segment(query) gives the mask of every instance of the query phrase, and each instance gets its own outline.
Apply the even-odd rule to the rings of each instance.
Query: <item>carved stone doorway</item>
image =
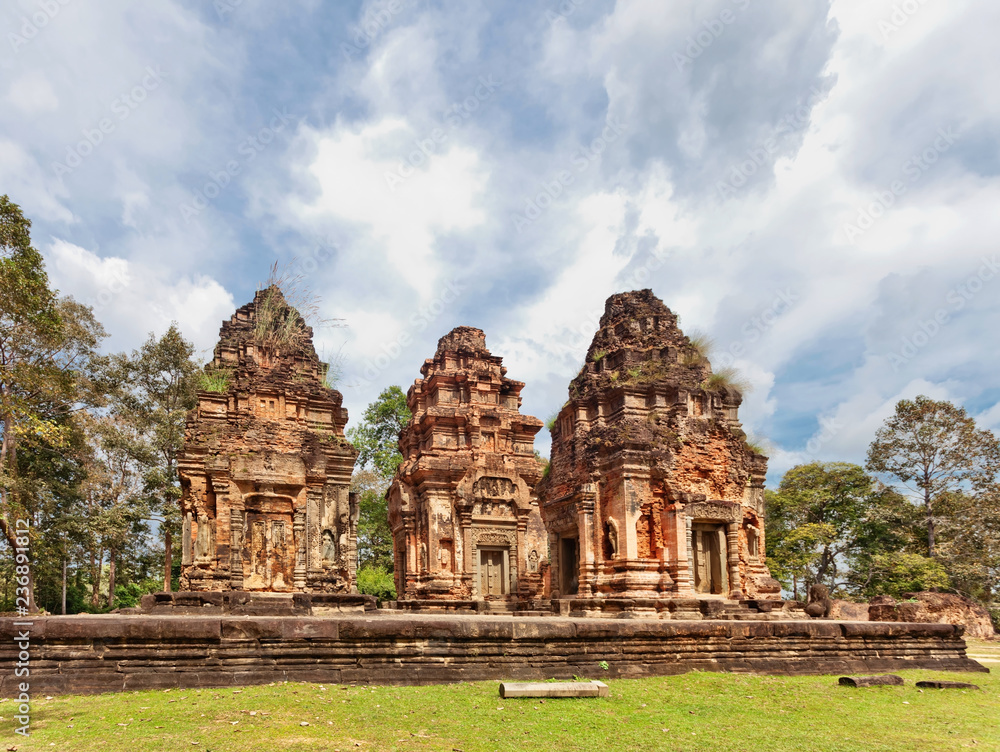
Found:
[[[709,523],[697,523],[692,525],[692,554],[694,573],[694,584],[696,593],[705,594],[725,594],[727,586],[726,579],[726,534],[724,525]]]
[[[506,559],[506,551],[502,549],[480,548],[479,553],[480,559],[479,563],[480,589],[481,595],[486,598],[493,597],[501,597],[507,594],[508,590],[507,584]]]
[[[244,590],[270,590],[279,591],[292,589],[293,581],[294,557],[291,516],[248,512],[246,516],[243,551],[244,581]]]
[[[579,584],[579,569],[578,540],[574,538],[561,538],[559,555],[560,592],[563,597],[578,594]]]

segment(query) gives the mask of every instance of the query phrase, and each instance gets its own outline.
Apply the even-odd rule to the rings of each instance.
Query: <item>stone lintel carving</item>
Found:
[[[690,503],[683,506],[683,511],[686,517],[692,520],[708,520],[729,523],[737,523],[743,518],[743,507],[738,502],[729,502],[722,500],[709,501]]]

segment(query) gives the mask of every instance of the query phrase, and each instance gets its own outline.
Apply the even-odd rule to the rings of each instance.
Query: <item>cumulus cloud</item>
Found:
[[[79,301],[92,307],[99,321],[103,323],[111,338],[111,345],[123,349],[143,340],[151,333],[161,335],[174,321],[201,356],[209,355],[214,347],[222,320],[229,318],[236,306],[233,296],[217,281],[202,275],[174,277],[171,283],[164,282],[169,272],[162,266],[149,266],[114,257],[103,258],[89,250],[61,240],[57,240],[50,245],[45,254],[52,286],[64,293],[70,292]]]
[[[562,405],[610,293],[649,286],[680,316],[683,330],[712,336],[716,367],[734,365],[753,383],[740,412],[748,428],[773,444],[771,483],[797,461],[862,460],[871,435],[898,399],[922,393],[964,404],[984,425],[999,426],[995,378],[1000,358],[989,344],[1000,320],[997,261],[1000,91],[993,84],[1000,57],[990,31],[1000,20],[1000,8],[971,2],[802,2],[603,0],[528,8],[473,1],[457,7],[371,0],[358,6],[238,4],[224,14],[188,3],[67,5],[26,45],[0,52],[7,107],[0,109],[0,177],[32,218],[62,291],[94,301],[123,274],[130,283],[100,311],[118,343],[134,347],[148,330],[177,318],[206,348],[233,307],[247,301],[275,259],[306,271],[327,316],[344,318],[347,328],[317,332],[320,349],[343,358],[345,403],[356,417],[387,383],[409,384],[442,335],[457,324],[479,325],[514,377],[525,381],[524,410],[544,418]],[[113,126],[69,175],[52,171],[104,118]],[[289,123],[249,156],[242,147],[272,121],[274,110],[289,113]],[[163,85],[144,87],[148,66],[163,67]],[[4,17],[16,25],[31,2],[24,0]],[[199,195],[205,199],[194,214],[180,211]]]

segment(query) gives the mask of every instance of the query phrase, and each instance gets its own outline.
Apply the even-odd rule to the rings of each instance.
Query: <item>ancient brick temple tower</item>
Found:
[[[422,376],[408,391],[407,401],[413,417],[398,441],[404,459],[388,492],[390,521],[394,539],[396,584],[399,599],[484,599],[506,601],[531,599],[542,594],[541,567],[546,558],[546,537],[533,488],[541,476],[543,465],[534,455],[533,440],[543,423],[519,412],[522,383],[506,377],[501,358],[487,351],[483,330],[460,326],[440,339],[435,356],[421,367]]]
[[[348,492],[357,451],[343,436],[348,416],[340,393],[323,385],[323,370],[312,343],[312,331],[288,304],[276,286],[261,291],[223,324],[212,362],[205,368],[215,381],[213,390],[198,392],[198,405],[188,416],[183,450],[178,462],[182,488],[183,542],[181,589],[266,591],[347,592],[353,588],[356,564],[357,505]]]
[[[609,597],[664,598],[718,595],[741,599],[776,594],[781,590],[764,565],[763,487],[767,459],[748,447],[737,416],[742,394],[712,372],[709,362],[678,328],[677,318],[649,289],[610,296],[581,373],[570,383],[569,396],[552,429],[551,470],[538,488],[550,544],[552,597]]]

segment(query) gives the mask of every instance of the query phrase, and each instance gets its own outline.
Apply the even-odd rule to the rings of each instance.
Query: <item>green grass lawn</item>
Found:
[[[233,689],[174,690],[34,699],[30,738],[13,734],[14,700],[0,701],[0,749],[77,751],[202,750],[463,750],[770,750],[789,752],[801,750],[1000,750],[1000,677],[995,674],[960,674],[917,670],[902,672],[907,686],[854,689],[838,686],[836,676],[792,677],[699,673],[670,677],[610,681],[610,699],[499,699],[497,682],[421,687],[372,687],[286,683]],[[983,691],[916,690],[914,682],[926,678],[940,678],[977,683]],[[1000,656],[1000,645],[975,642],[968,652]],[[590,678],[601,678],[597,666]]]

